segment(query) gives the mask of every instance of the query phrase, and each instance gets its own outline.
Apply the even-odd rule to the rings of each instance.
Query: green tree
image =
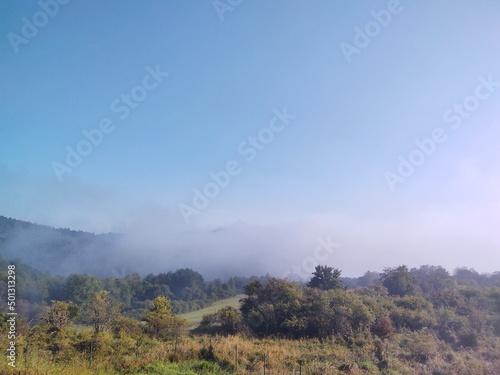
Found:
[[[351,292],[338,289],[325,291],[315,288],[304,288],[304,292],[303,316],[305,317],[307,329],[306,335],[316,337],[326,337],[335,335],[346,338],[354,332],[359,332],[368,327],[374,320],[373,314],[363,302],[359,296]]]
[[[390,315],[394,326],[399,329],[405,328],[414,331],[420,330],[424,328],[433,328],[436,324],[436,316],[432,304],[424,298],[410,295],[399,298],[395,298],[394,302],[396,307],[390,311]]]
[[[418,286],[418,282],[415,276],[408,270],[407,266],[403,265],[398,267],[392,268],[385,268],[381,276],[382,283],[387,289],[390,295],[396,295],[400,296],[411,295],[417,295],[421,293],[420,287]]]
[[[449,289],[454,287],[455,283],[453,279],[446,269],[440,266],[436,266],[424,265],[417,269],[413,268],[410,272],[418,279],[418,283],[424,294],[429,295],[438,291],[441,291],[445,289]]]
[[[199,331],[209,333],[218,333],[227,335],[237,333],[241,320],[241,313],[236,309],[230,306],[226,306],[214,313],[205,314],[203,317],[199,327]]]
[[[363,276],[359,277],[357,281],[357,286],[368,286],[372,285],[380,279],[380,274],[376,272],[370,271],[366,271]]]
[[[463,285],[472,287],[476,287],[480,285],[483,278],[474,268],[459,267],[454,270],[454,277],[459,285]]]
[[[245,287],[245,293],[246,297],[241,300],[242,304],[240,310],[244,320],[251,329],[255,332],[265,334],[292,333],[288,331],[289,325],[285,323],[294,317],[300,315],[301,305],[302,293],[297,284],[289,281],[272,277],[268,277],[265,285],[259,280],[255,280]]]
[[[341,279],[340,280],[341,271],[332,267],[317,265],[311,279],[306,285],[312,288],[318,288],[322,290],[339,289],[344,289],[344,286]]]
[[[241,318],[241,313],[236,309],[230,306],[226,306],[221,309],[216,313],[220,322],[222,332],[226,334],[234,334],[237,332],[238,328]]]
[[[67,278],[65,283],[63,287],[63,294],[65,299],[71,301],[80,307],[89,302],[93,297],[96,293],[102,289],[102,282],[95,277],[85,274],[72,274]]]

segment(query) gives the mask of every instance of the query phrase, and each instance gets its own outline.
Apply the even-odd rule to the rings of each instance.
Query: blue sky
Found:
[[[211,228],[225,228],[245,246],[258,238],[262,254],[275,254],[267,271],[282,272],[288,261],[299,264],[312,254],[317,237],[331,236],[340,246],[327,262],[352,274],[399,264],[440,264],[448,268],[464,265],[491,272],[500,264],[498,224],[500,218],[499,133],[500,69],[500,4],[494,1],[379,1],[365,2],[315,1],[219,1],[231,10],[219,15],[212,1],[70,1],[66,4],[50,1],[2,2],[0,16],[0,87],[0,214],[49,225],[102,232],[136,232],[136,240],[155,238],[151,249],[170,249],[169,235],[189,232],[203,239],[185,243],[195,255]],[[237,161],[241,171],[204,207],[186,221],[178,205],[193,205],[194,189],[203,190],[211,180],[209,173],[223,170],[230,161]],[[57,177],[52,163],[66,164],[67,146],[75,150],[87,131],[98,128],[103,119],[111,120],[113,128],[72,170]],[[239,145],[268,127],[277,110],[295,116],[250,162],[238,149]],[[387,172],[397,176],[401,155],[406,161],[417,148],[415,141],[431,138],[437,128],[445,137],[402,182],[388,183]],[[122,120],[111,104],[134,91],[147,96]],[[154,69],[169,73],[152,90],[136,89]],[[44,23],[43,9],[54,12],[33,36],[24,36],[25,22]],[[457,115],[456,105],[467,106],[458,128],[442,117],[448,110]],[[216,241],[211,244],[221,257],[234,250]],[[370,34],[365,46],[356,45],[357,30]],[[358,52],[346,57],[341,45],[356,47]],[[280,250],[279,242],[292,238],[289,248]],[[241,223],[256,229],[249,238]],[[14,33],[26,43],[12,43]]]

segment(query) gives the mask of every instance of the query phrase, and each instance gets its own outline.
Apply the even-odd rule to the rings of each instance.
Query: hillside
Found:
[[[54,274],[67,275],[73,273],[87,273],[100,276],[123,274],[127,264],[117,256],[117,239],[121,236],[116,234],[99,234],[60,228],[58,229],[46,226],[0,216],[0,255],[7,259],[18,259],[42,271],[48,271]]]

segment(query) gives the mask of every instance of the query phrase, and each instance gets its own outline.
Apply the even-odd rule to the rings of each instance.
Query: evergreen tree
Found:
[[[322,290],[339,289],[344,289],[344,286],[340,277],[342,271],[331,267],[318,265],[316,266],[311,279],[307,284],[308,287],[314,288],[318,288]]]

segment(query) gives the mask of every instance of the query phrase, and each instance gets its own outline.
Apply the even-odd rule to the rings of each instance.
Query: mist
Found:
[[[165,272],[187,267],[195,269],[208,279],[240,275],[245,276],[269,274],[303,280],[313,271],[315,265],[324,264],[341,269],[344,276],[359,276],[368,270],[380,271],[384,268],[405,264],[411,267],[418,267],[425,264],[440,265],[451,271],[458,266],[472,267],[481,272],[494,272],[496,265],[500,263],[500,240],[496,230],[496,219],[500,205],[491,202],[485,193],[476,201],[458,206],[441,204],[433,202],[425,204],[417,199],[410,204],[369,197],[359,200],[357,205],[348,212],[339,208],[337,213],[304,213],[300,215],[291,215],[285,220],[269,211],[261,221],[251,212],[241,212],[236,215],[215,208],[202,213],[198,221],[192,224],[186,224],[176,209],[162,202],[125,195],[110,189],[73,179],[63,185],[43,177],[27,177],[25,173],[2,169],[5,182],[0,189],[0,202],[5,216],[53,227],[84,231],[89,233],[64,232],[40,227],[18,228],[3,240],[1,252],[5,258],[19,258],[37,268],[56,274],[86,273],[119,277],[134,272],[142,274]],[[12,210],[11,202],[16,200],[8,183],[16,185],[26,198]],[[320,240],[335,243],[335,248],[329,252],[318,248]],[[487,184],[490,190],[496,184]]]

